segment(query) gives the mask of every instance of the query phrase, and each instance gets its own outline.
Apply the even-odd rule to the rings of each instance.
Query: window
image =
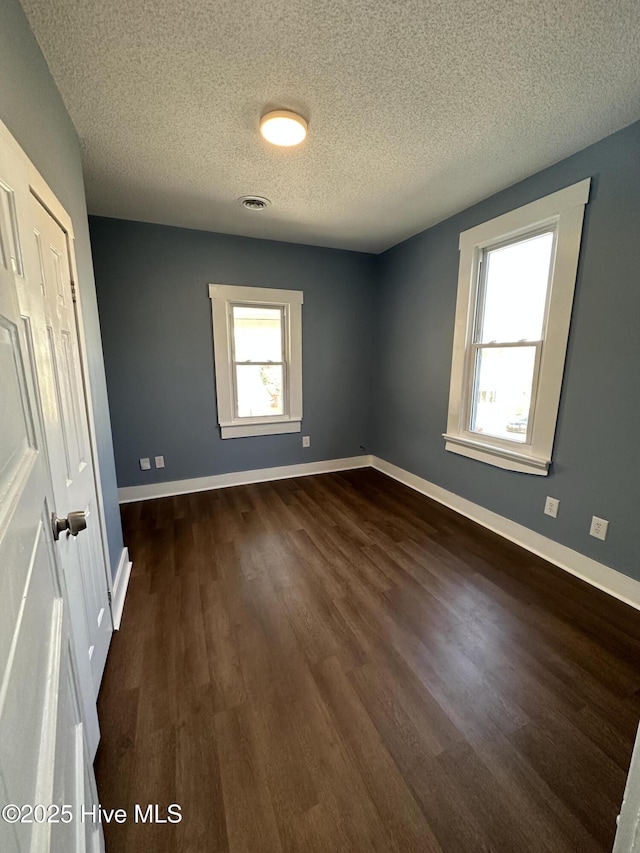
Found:
[[[302,345],[301,324],[303,295],[301,291],[276,290],[250,287],[210,284],[209,293],[212,304],[215,368],[218,416],[222,438],[275,434],[300,431],[302,415]]]
[[[588,199],[590,178],[460,234],[460,262],[447,431],[444,435],[447,450],[506,469],[542,475],[549,473],[569,329],[585,205]]]

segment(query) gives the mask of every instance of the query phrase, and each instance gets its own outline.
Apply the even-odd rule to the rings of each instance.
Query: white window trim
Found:
[[[222,439],[299,432],[301,428],[302,412],[302,314],[303,292],[255,287],[209,284],[209,295],[212,305],[212,313],[218,418]],[[232,373],[232,340],[229,305],[233,303],[254,304],[262,306],[285,307],[284,315],[286,325],[284,358],[287,366],[287,381],[286,410],[283,415],[264,417],[238,418],[236,414],[235,386]]]
[[[551,460],[568,338],[580,247],[585,205],[588,201],[591,178],[587,179],[461,233],[460,238],[460,259],[447,430],[444,434],[446,450],[508,470],[547,476]],[[556,239],[548,301],[548,314],[545,340],[543,344],[535,395],[532,399],[533,423],[528,444],[473,433],[468,428],[469,397],[471,380],[468,353],[472,340],[475,317],[480,258],[484,249],[498,242],[524,236],[533,231],[548,226],[556,228]]]

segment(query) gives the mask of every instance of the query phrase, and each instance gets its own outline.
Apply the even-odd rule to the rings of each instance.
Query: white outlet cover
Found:
[[[150,458],[141,458],[139,459],[140,469],[143,470],[150,470],[151,468]]]
[[[606,540],[609,521],[593,515],[590,530],[590,535],[603,541]]]
[[[302,441],[302,446],[306,448],[310,447],[310,436],[303,436]]]
[[[544,513],[551,517],[556,518],[558,513],[559,506],[560,500],[552,497],[547,496],[545,504]]]
[[[161,454],[160,456],[155,456],[155,464],[156,468],[165,468],[165,463],[164,458]]]

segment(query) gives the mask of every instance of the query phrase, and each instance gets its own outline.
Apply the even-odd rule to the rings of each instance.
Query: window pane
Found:
[[[484,306],[479,309],[481,318],[478,342],[513,342],[523,340],[538,340],[542,338],[545,307],[554,234],[550,232],[485,252],[486,274],[484,293]]]
[[[237,417],[247,417],[280,415],[284,414],[283,393],[283,365],[236,365],[236,374],[238,409]]]
[[[249,306],[233,306],[233,325],[235,356],[236,361],[266,362],[270,361],[279,362],[283,361],[282,344],[282,308],[268,308]]]
[[[475,432],[525,443],[530,410],[532,385],[535,364],[536,348],[532,346],[479,349],[477,353],[476,369],[472,405],[471,430]]]

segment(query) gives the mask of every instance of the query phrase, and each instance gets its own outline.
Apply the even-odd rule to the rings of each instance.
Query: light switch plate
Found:
[[[150,470],[151,468],[150,458],[146,457],[145,458],[141,458],[139,459],[140,469],[144,471],[146,470]]]

